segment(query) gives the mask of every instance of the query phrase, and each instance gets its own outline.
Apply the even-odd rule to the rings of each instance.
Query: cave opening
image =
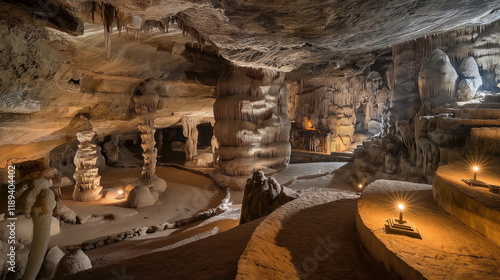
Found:
[[[173,163],[181,165],[185,163],[186,157],[184,147],[186,142],[186,138],[183,134],[182,130],[182,126],[173,126],[167,128],[158,130],[157,133],[156,138],[162,137],[164,139],[160,142],[163,144],[159,146],[159,162],[166,163]],[[161,141],[156,141],[158,143]]]

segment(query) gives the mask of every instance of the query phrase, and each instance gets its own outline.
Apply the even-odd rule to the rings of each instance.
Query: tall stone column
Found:
[[[289,141],[290,125],[287,115],[286,84],[284,82],[284,73],[263,69],[246,68],[233,66],[221,75],[217,85],[217,97],[214,107],[214,116],[215,120],[214,133],[218,141],[219,169],[213,177],[220,185],[234,189],[243,189],[248,178],[257,170],[262,170],[266,173],[271,173],[277,170],[285,168],[289,164],[291,150]]]
[[[99,185],[101,177],[98,173],[98,168],[96,167],[97,159],[97,146],[91,142],[96,132],[88,130],[90,131],[82,131],[77,133],[77,138],[80,143],[77,151],[73,160],[76,167],[76,169],[73,177],[76,182],[73,194],[73,199],[79,201],[84,201],[86,202],[98,200],[102,197],[101,191],[103,187]]]
[[[183,127],[183,134],[186,138],[185,150],[186,156],[186,161],[185,165],[191,166],[197,166],[197,159],[198,153],[197,149],[198,141],[198,131],[197,126],[201,121],[197,118],[192,118],[185,116],[181,118],[181,122]]]
[[[167,184],[163,179],[156,176],[157,151],[155,137],[154,121],[157,116],[157,109],[159,101],[159,96],[155,91],[146,89],[147,82],[142,82],[135,88],[133,99],[135,103],[135,110],[140,116],[141,121],[138,125],[138,128],[141,133],[141,146],[143,150],[144,163],[141,175],[133,184],[133,188],[128,197],[129,206],[137,208],[153,205],[158,201],[160,194],[167,188]]]

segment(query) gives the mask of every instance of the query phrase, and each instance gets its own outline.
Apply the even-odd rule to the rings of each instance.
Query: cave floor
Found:
[[[375,252],[377,260],[384,262],[386,266],[403,274],[409,279],[500,279],[500,248],[490,240],[465,225],[444,211],[434,200],[431,185],[413,183],[398,181],[379,180],[366,187],[358,203],[358,232],[363,243],[371,246],[371,252]],[[399,234],[388,234],[383,231],[387,218],[398,218],[398,212],[396,206],[399,202],[405,204],[404,219],[414,224],[421,234],[422,239]]]
[[[278,279],[267,278],[258,270],[262,268],[258,260],[269,260],[273,265],[264,269],[275,275],[281,275],[290,279],[394,279],[391,275],[373,261],[360,247],[357,238],[355,226],[356,205],[358,196],[347,181],[347,177],[350,171],[350,163],[327,162],[321,163],[293,164],[286,170],[273,176],[280,182],[303,193],[302,197],[280,212],[243,225],[238,227],[242,192],[232,192],[231,200],[233,204],[230,209],[223,214],[182,228],[159,232],[98,248],[86,252],[92,260],[94,269],[71,276],[71,279],[110,279],[120,274],[139,279]],[[328,259],[317,261],[317,267],[309,267],[309,259],[314,256],[320,236],[334,241],[334,252],[328,254]],[[259,235],[268,231],[275,233],[257,247],[249,244],[260,239]],[[257,274],[248,274],[248,267],[252,270]]]

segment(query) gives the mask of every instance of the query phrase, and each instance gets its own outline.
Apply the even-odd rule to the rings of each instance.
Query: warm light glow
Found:
[[[473,166],[472,168],[474,172],[478,172],[479,171],[479,167],[477,166]]]
[[[363,188],[363,185],[362,184],[358,184],[358,188],[361,189]]]
[[[117,191],[118,194],[121,195],[125,192],[124,191],[120,189],[120,190]]]
[[[403,211],[405,207],[404,206],[403,204],[398,204],[398,209],[401,211]]]

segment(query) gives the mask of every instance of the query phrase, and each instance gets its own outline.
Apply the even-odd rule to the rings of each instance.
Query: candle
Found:
[[[403,214],[404,206],[403,204],[399,204],[398,206],[399,212],[400,210],[399,215],[399,223],[402,224],[403,222]]]
[[[474,174],[473,179],[476,180],[477,178],[477,172],[479,171],[479,167],[478,166],[474,166],[472,167]]]

